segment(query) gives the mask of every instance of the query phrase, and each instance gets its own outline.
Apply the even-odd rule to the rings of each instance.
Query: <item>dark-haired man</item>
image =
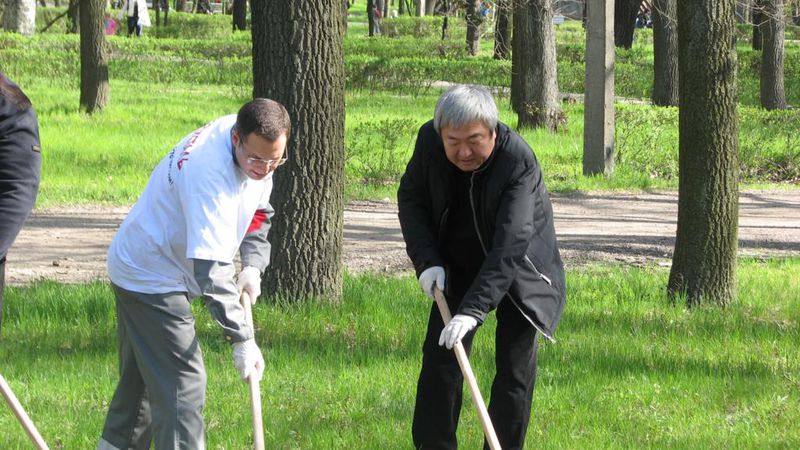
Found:
[[[3,293],[4,287],[6,257],[8,251],[35,203],[40,179],[41,153],[37,118],[30,101],[23,91],[0,71],[0,330],[2,323]]]
[[[285,149],[291,126],[287,110],[275,101],[258,98],[242,106],[237,115],[224,116],[205,125],[185,137],[155,168],[144,191],[114,237],[108,253],[108,271],[115,293],[117,303],[120,380],[110,405],[98,449],[150,448],[151,440],[157,450],[205,449],[202,411],[205,399],[206,375],[190,306],[191,298],[202,296],[211,315],[222,328],[226,340],[232,344],[234,364],[243,380],[253,374],[260,380],[265,363],[238,301],[240,290],[248,291],[253,303],[260,293],[261,276],[269,262],[268,228],[274,212],[269,203],[274,169],[286,162]],[[243,268],[237,278],[233,259],[239,250]]]

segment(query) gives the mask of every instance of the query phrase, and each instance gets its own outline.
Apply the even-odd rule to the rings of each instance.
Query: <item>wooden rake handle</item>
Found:
[[[5,379],[0,374],[0,391],[11,409],[35,446],[36,450],[49,450],[49,448],[31,420],[24,410]]]
[[[487,441],[491,450],[501,450],[500,445],[480,391],[465,350],[461,342],[457,342],[453,347],[456,357],[464,378],[467,382],[470,391],[474,406],[476,407],[481,424]],[[434,296],[445,326],[449,323],[452,317],[450,311],[443,294],[439,289],[434,287]]]
[[[253,373],[248,378],[251,402],[251,407],[253,428],[254,450],[265,450],[262,414],[261,397],[259,381]],[[248,293],[243,291],[241,294],[240,301],[244,310],[246,322],[253,332],[253,336],[255,340],[255,329],[253,324],[252,309],[250,297]]]

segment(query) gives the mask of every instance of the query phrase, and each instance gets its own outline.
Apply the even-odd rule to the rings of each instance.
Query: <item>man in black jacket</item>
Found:
[[[28,98],[18,86],[12,82],[0,70],[0,328],[2,324],[2,311],[6,256],[9,249],[34,205],[38,190],[40,176],[41,154],[37,118]]]
[[[434,287],[443,290],[454,317],[446,328],[435,305],[431,307],[417,392],[412,433],[415,449],[456,449],[456,431],[461,405],[462,377],[451,347],[460,340],[469,353],[476,326],[482,323],[491,310],[497,309],[495,375],[488,410],[503,449],[522,449],[529,420],[536,372],[538,336],[551,340],[565,304],[565,277],[554,230],[552,208],[539,164],[531,149],[520,136],[498,120],[497,108],[490,93],[485,88],[461,85],[450,89],[438,100],[433,120],[423,125],[418,134],[414,153],[401,180],[398,194],[399,218],[409,257],[413,263],[423,291],[432,298]]]

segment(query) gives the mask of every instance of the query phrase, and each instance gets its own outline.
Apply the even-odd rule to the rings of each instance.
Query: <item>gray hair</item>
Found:
[[[475,121],[481,122],[491,131],[495,130],[498,120],[498,109],[490,92],[484,87],[472,85],[457,85],[448,89],[438,100],[435,108],[434,119],[434,127],[440,135],[442,128],[449,126],[458,128]]]

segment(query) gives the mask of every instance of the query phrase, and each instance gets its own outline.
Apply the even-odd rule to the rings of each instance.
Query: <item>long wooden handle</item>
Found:
[[[0,389],[4,398],[21,424],[31,440],[34,444],[37,450],[49,450],[49,448],[31,420],[24,410],[5,379],[0,374]]]
[[[265,450],[262,414],[261,397],[259,381],[255,374],[251,374],[248,378],[251,402],[251,407],[253,427],[254,445],[255,450]],[[254,339],[255,337],[255,329],[253,323],[251,302],[249,294],[243,291],[240,300],[244,309],[246,322],[253,332]]]
[[[473,372],[465,350],[462,343],[458,342],[452,346],[464,378],[467,382],[472,397],[473,403],[477,410],[480,421],[487,441],[491,450],[501,450],[500,445]],[[438,288],[434,288],[434,296],[445,326],[449,323],[452,317],[450,311],[443,294]]]

